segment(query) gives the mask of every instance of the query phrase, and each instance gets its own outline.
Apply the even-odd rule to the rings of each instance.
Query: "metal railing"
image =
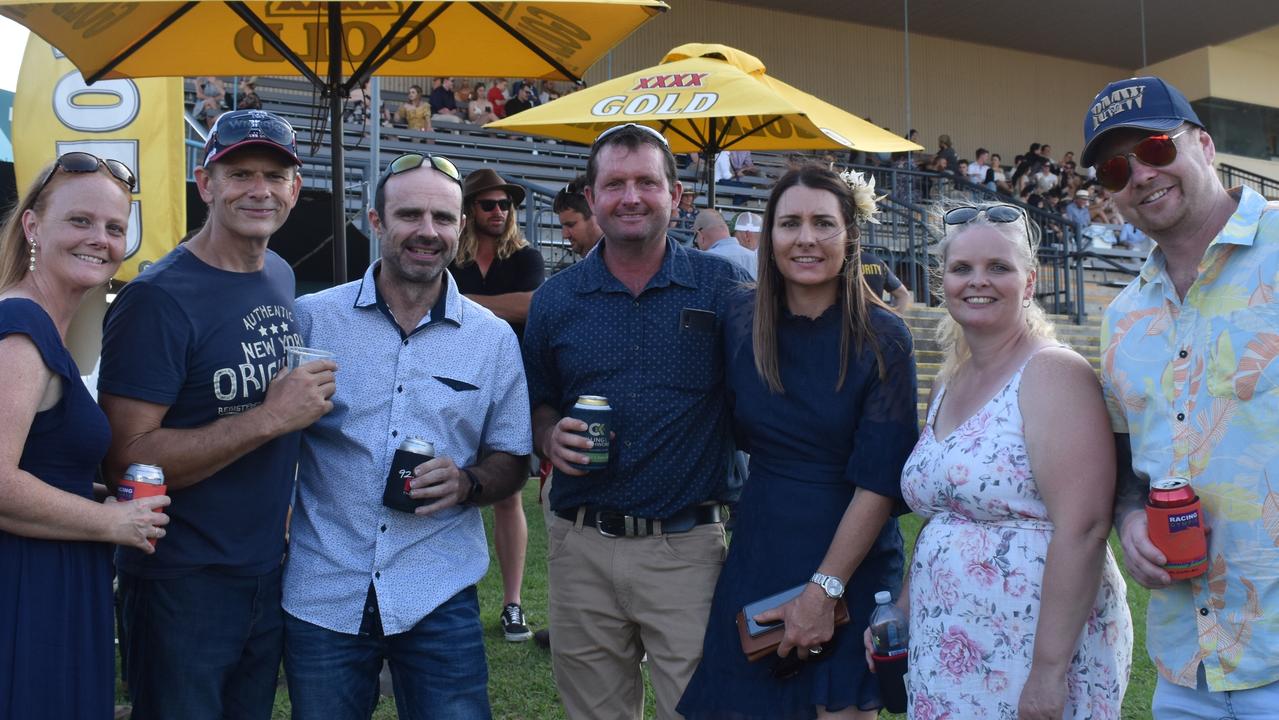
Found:
[[[1249,187],[1265,197],[1272,200],[1279,199],[1279,182],[1271,178],[1227,164],[1217,164],[1217,170],[1224,187],[1230,188],[1239,185],[1244,185]]]

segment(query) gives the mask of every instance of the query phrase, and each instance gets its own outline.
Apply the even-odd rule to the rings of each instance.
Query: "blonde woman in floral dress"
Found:
[[[943,291],[950,317],[942,333],[948,356],[931,398],[927,423],[902,475],[903,498],[925,520],[908,573],[910,631],[909,716],[914,720],[1071,718],[1094,720],[1118,719],[1131,665],[1132,629],[1123,581],[1106,543],[1110,527],[1115,473],[1112,435],[1098,381],[1088,361],[1055,341],[1052,329],[1034,299],[1036,230],[1019,208],[1009,205],[954,208],[945,215],[949,233],[943,244]]]

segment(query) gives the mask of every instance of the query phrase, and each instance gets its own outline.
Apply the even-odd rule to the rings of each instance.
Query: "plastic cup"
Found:
[[[331,360],[335,357],[334,353],[328,351],[300,346],[289,346],[286,351],[286,366],[292,369],[296,369],[307,363],[318,360]]]

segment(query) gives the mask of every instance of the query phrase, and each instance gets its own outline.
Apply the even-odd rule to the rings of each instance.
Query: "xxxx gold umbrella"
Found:
[[[587,68],[638,27],[668,8],[661,0],[536,0],[525,2],[469,2],[461,0],[374,3],[366,2],[19,2],[0,1],[0,13],[29,29],[68,56],[89,84],[105,78],[218,75],[303,75],[328,96],[334,172],[332,177],[335,280],[346,280],[342,178],[341,101],[371,75],[527,77],[578,81]]]
[[[494,122],[486,127],[536,134],[587,144],[606,128],[633,121],[661,131],[675,152],[702,152],[708,159],[708,194],[714,202],[713,156],[726,149],[771,151],[784,150],[851,149],[872,152],[916,151],[924,148],[770,76],[759,58],[726,45],[693,43],[672,48],[659,65],[631,73]]]

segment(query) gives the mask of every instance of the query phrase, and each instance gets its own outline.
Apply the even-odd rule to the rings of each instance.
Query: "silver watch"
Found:
[[[810,579],[810,582],[818,585],[824,591],[828,598],[835,599],[841,598],[845,591],[844,583],[837,577],[823,574],[819,572],[815,572]]]

